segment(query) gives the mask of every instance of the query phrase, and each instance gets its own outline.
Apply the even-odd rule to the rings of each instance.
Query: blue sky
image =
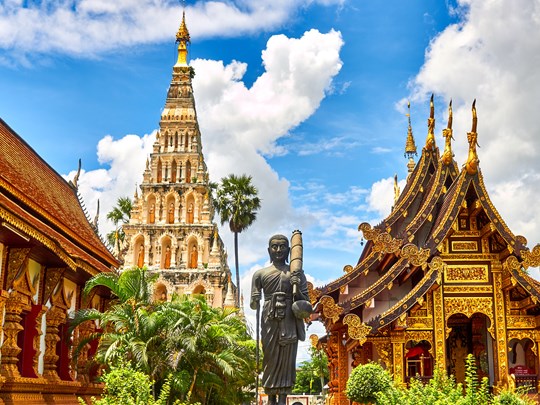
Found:
[[[324,283],[341,275],[345,264],[355,264],[361,252],[358,224],[365,221],[375,224],[387,214],[393,201],[393,177],[396,172],[403,188],[407,165],[403,155],[406,132],[406,100],[411,99],[413,129],[419,151],[425,141],[429,94],[436,93],[437,143],[442,144],[441,131],[446,122],[446,106],[451,97],[454,101],[454,130],[456,161],[460,164],[466,160],[466,134],[470,124],[470,104],[477,97],[480,165],[493,201],[514,232],[528,237],[530,247],[540,241],[540,204],[530,204],[540,198],[539,142],[536,106],[540,97],[540,1],[502,0],[385,0],[218,0],[186,2],[186,17],[192,40],[189,56],[196,71],[194,86],[205,157],[214,181],[232,172],[252,174],[261,192],[263,207],[254,226],[239,237],[244,290],[253,271],[266,262],[266,240],[271,234],[300,228],[304,233],[306,270],[316,283]],[[72,178],[79,157],[83,162],[80,190],[93,217],[98,197],[102,203],[101,230],[111,229],[104,216],[118,196],[132,196],[153,141],[176,56],[174,37],[181,18],[181,5],[175,0],[62,0],[40,1],[0,0],[0,115],[58,172]],[[232,239],[226,226],[220,232],[232,252]]]

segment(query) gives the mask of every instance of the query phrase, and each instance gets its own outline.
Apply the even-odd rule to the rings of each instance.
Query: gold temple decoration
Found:
[[[309,337],[309,339],[311,343],[312,347],[317,347],[317,346],[319,339],[318,335],[314,334],[311,334]]]
[[[479,160],[476,149],[477,145],[479,148],[480,146],[477,141],[477,116],[475,104],[477,100],[474,100],[472,106],[472,115],[473,119],[471,132],[467,133],[467,137],[469,145],[469,149],[467,161],[465,165],[466,172],[471,175],[476,174],[478,169]]]
[[[373,252],[378,252],[382,254],[385,253],[391,254],[399,251],[403,239],[399,239],[393,238],[389,233],[384,232],[379,234],[374,241]]]
[[[345,265],[343,269],[344,273],[348,274],[349,273],[353,270],[353,266],[349,265]]]
[[[521,255],[523,259],[522,265],[526,269],[530,267],[536,267],[540,266],[540,244],[538,244],[530,251],[525,250],[521,252]]]
[[[363,232],[363,237],[367,240],[374,240],[381,232],[382,231],[376,228],[372,228],[370,224],[366,222],[364,222],[359,225],[358,230]]]
[[[367,337],[373,328],[369,326],[362,322],[359,317],[355,314],[348,313],[343,319],[344,324],[348,325],[348,334],[350,338],[357,340],[361,346],[367,341]]]
[[[442,163],[447,166],[451,164],[454,154],[452,150],[451,142],[454,138],[453,137],[452,123],[453,119],[452,106],[452,100],[450,100],[448,111],[448,121],[447,128],[443,129],[442,133],[445,140],[445,148],[441,158]]]
[[[427,268],[427,260],[430,254],[430,249],[419,249],[416,245],[412,244],[406,244],[401,250],[401,256],[407,259],[411,265],[421,267],[424,269]]]
[[[430,116],[428,119],[428,132],[426,140],[425,149],[429,151],[430,151],[434,150],[436,145],[434,131],[435,127],[434,108],[434,104],[433,100],[434,96],[432,93],[430,101]]]
[[[531,349],[533,353],[537,356],[537,346],[535,341],[532,337],[532,331],[528,330],[508,330],[507,335],[508,335],[508,339],[507,340],[509,344],[513,339],[521,340],[525,339],[529,339],[532,343]],[[509,351],[513,348],[509,345],[508,346]]]
[[[396,204],[399,198],[400,194],[400,189],[398,183],[398,178],[396,173],[394,176],[394,204]]]
[[[490,321],[490,325],[487,329],[494,340],[495,338],[495,326],[493,310],[493,301],[492,297],[444,297],[445,315],[445,324],[448,325],[448,320],[452,315],[460,313],[470,318],[475,313],[481,313],[488,317]],[[448,338],[451,328],[447,327],[446,330],[446,338]]]
[[[409,161],[407,165],[409,173],[413,171],[415,164],[412,156],[417,156],[417,149],[414,138],[412,128],[411,121],[410,106],[410,102],[408,102],[408,112],[406,115],[408,118],[408,126],[404,157],[409,158]]]
[[[343,308],[336,304],[333,298],[327,295],[324,296],[319,299],[319,303],[323,306],[322,313],[325,318],[330,319],[335,323],[339,318],[342,312],[343,312]]]
[[[187,44],[190,43],[190,37],[185,20],[185,10],[182,17],[182,21],[178,31],[176,35],[176,41],[178,44],[178,58],[175,66],[181,66],[186,67],[188,66],[187,61],[188,50],[187,49]]]
[[[320,291],[314,288],[313,284],[311,282],[307,282],[308,292],[309,299],[312,304],[316,302],[318,297],[321,295]]]

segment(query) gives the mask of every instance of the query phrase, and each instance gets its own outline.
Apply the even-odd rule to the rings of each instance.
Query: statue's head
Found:
[[[269,240],[269,245],[268,250],[270,257],[272,263],[277,264],[285,264],[288,258],[289,252],[290,251],[288,238],[286,236],[279,234],[272,236]]]

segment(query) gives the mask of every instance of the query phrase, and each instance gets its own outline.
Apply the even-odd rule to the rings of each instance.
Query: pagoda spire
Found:
[[[415,164],[412,156],[417,156],[417,149],[414,138],[412,128],[411,121],[410,106],[410,102],[408,102],[408,112],[406,115],[408,118],[408,128],[404,156],[410,160],[407,165],[409,173],[413,171]]]
[[[451,163],[454,156],[452,149],[451,142],[454,138],[453,137],[452,123],[453,119],[452,106],[452,100],[450,100],[448,111],[448,119],[447,128],[443,130],[443,136],[445,139],[445,148],[443,153],[441,157],[441,160],[444,165],[448,165]]]
[[[434,100],[434,96],[432,93],[430,101],[430,116],[428,119],[428,132],[426,140],[425,149],[429,151],[434,150],[435,146],[435,137],[434,132],[435,126],[434,109],[434,105],[433,98]]]
[[[188,52],[187,46],[190,42],[190,37],[185,20],[185,11],[183,11],[182,21],[178,31],[176,35],[176,43],[178,43],[178,58],[175,66],[179,66],[186,67],[188,66],[187,60]]]
[[[477,100],[475,99],[472,105],[472,127],[471,132],[467,133],[467,137],[469,145],[469,151],[467,161],[464,166],[467,173],[472,175],[477,173],[478,169],[479,160],[476,149],[477,145],[479,148],[480,146],[477,141],[477,116],[475,104]]]

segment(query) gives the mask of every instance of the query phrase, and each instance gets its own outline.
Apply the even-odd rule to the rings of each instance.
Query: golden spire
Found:
[[[138,190],[137,183],[135,183],[135,188],[134,199],[137,200],[138,200],[139,196],[138,195]]]
[[[434,131],[435,127],[434,108],[434,104],[433,100],[434,96],[432,93],[430,101],[430,116],[428,119],[428,132],[426,140],[425,149],[428,150],[434,150],[435,146],[435,138]]]
[[[477,145],[479,148],[480,146],[477,142],[477,131],[476,133],[477,125],[477,116],[475,104],[476,100],[473,101],[472,108],[472,115],[473,119],[471,132],[467,133],[467,137],[469,145],[469,151],[467,161],[464,166],[468,174],[472,175],[477,173],[479,161],[476,149]]]
[[[185,20],[185,11],[183,11],[183,15],[181,24],[178,31],[176,35],[176,43],[178,43],[178,58],[177,62],[175,66],[183,66],[188,67],[187,60],[187,56],[188,52],[187,48],[187,44],[190,43],[190,37]]]
[[[417,156],[417,150],[414,139],[411,122],[410,107],[410,102],[408,102],[408,112],[406,115],[408,118],[408,129],[406,141],[405,150],[404,156],[410,160],[407,165],[409,173],[413,171],[415,164],[412,156]]]
[[[448,165],[451,163],[454,156],[451,145],[451,140],[453,140],[453,136],[452,123],[453,119],[452,106],[452,100],[450,100],[448,111],[449,112],[447,128],[443,130],[443,136],[445,139],[445,148],[443,153],[441,157],[442,164]]]

